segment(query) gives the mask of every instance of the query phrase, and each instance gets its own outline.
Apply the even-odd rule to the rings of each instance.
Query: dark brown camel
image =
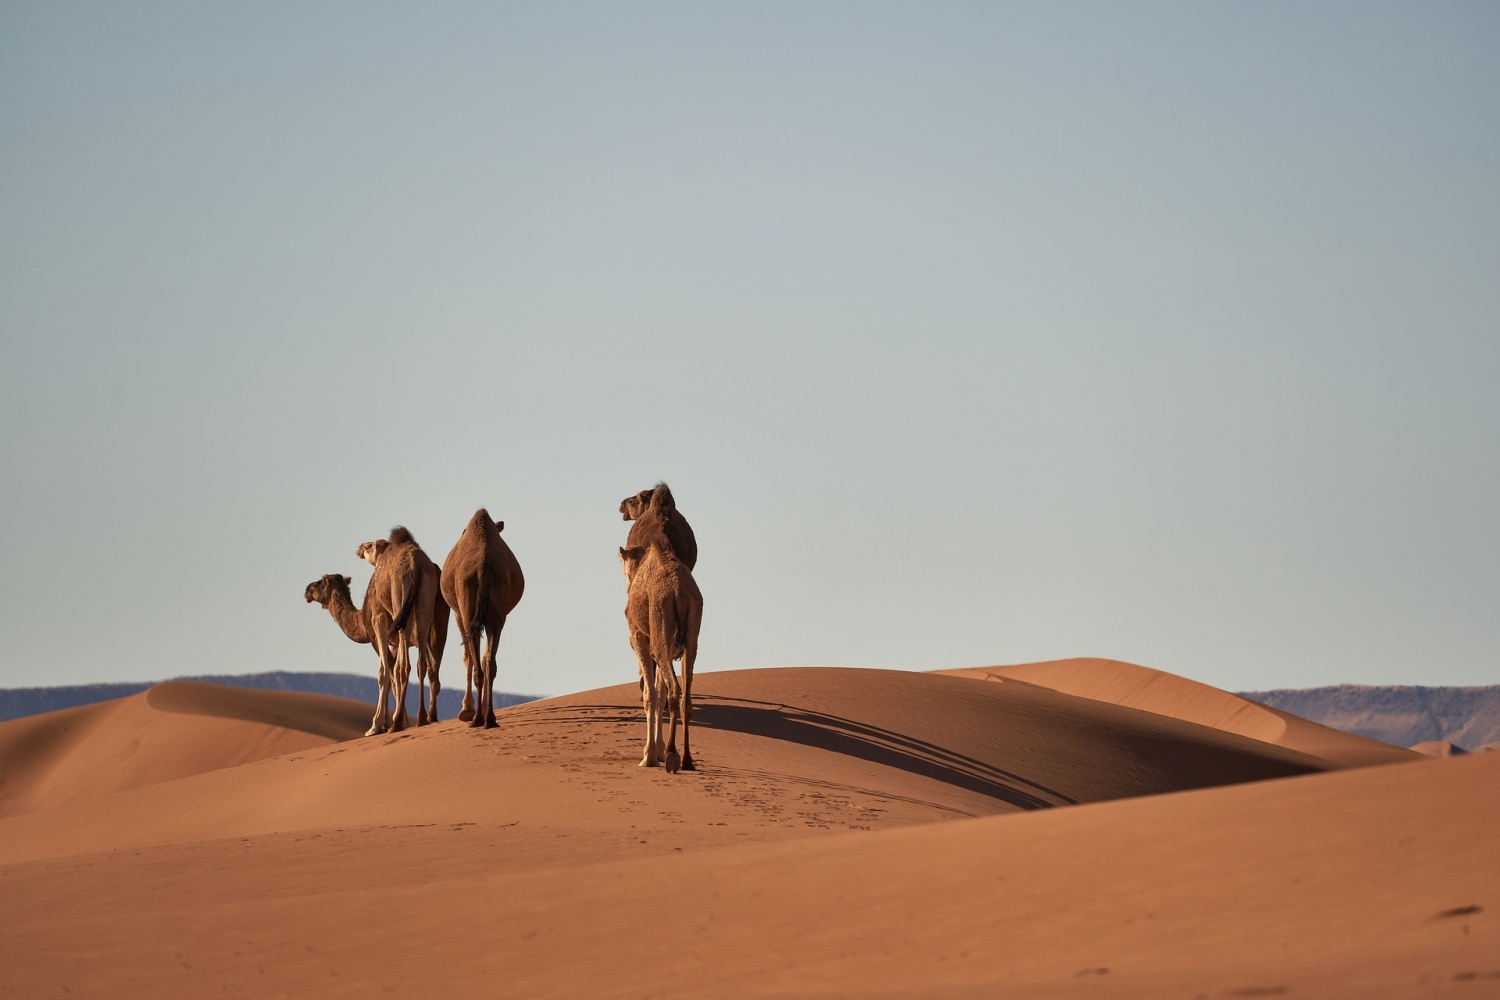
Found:
[[[677,509],[670,488],[663,482],[659,482],[653,487],[642,491],[622,501],[619,507],[623,520],[634,522],[627,537],[626,547],[643,547],[653,532],[660,531],[664,533],[675,555],[690,571],[695,568],[698,555],[696,540],[691,527],[685,518]]]
[[[497,644],[508,616],[522,597],[525,582],[518,561],[500,535],[504,522],[493,521],[483,507],[475,513],[443,563],[441,574],[441,593],[456,614],[467,672],[477,690],[477,704],[472,702],[467,680],[463,705],[465,713],[472,711],[471,726],[490,728],[497,726],[493,705]],[[479,655],[481,632],[487,637],[482,660]]]

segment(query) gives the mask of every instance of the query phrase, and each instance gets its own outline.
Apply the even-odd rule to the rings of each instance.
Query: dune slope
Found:
[[[700,675],[695,774],[635,768],[643,725],[633,683],[507,709],[488,733],[449,722],[411,732],[317,747],[0,819],[0,995],[430,995],[435,991],[521,996],[1235,997],[1480,996],[1500,983],[1500,806],[1490,792],[1500,775],[1500,754],[1353,769],[1246,736],[1026,684],[874,670],[782,669]]]
[[[1411,751],[1334,729],[1181,676],[1125,662],[1098,658],[1074,658],[1026,664],[936,671],[941,674],[993,681],[1019,681],[1080,697],[1116,704],[1204,725],[1323,758],[1349,767],[1409,761],[1414,757]]]
[[[639,811],[646,826],[663,834],[686,818],[695,847],[718,843],[727,837],[778,838],[801,830],[863,829],[977,816],[1309,773],[1333,766],[1318,758],[1182,721],[1022,685],[1001,685],[897,671],[819,668],[703,673],[695,683],[694,751],[702,770],[659,784],[635,767],[644,731],[636,685],[623,685],[506,709],[501,730],[477,732],[454,722],[335,746],[294,748],[301,752],[226,771],[141,788],[130,795],[96,795],[73,802],[61,816],[14,817],[4,828],[0,861],[221,837],[396,824],[521,822],[528,830],[563,830],[592,843],[599,858],[614,857],[621,811]],[[123,732],[99,723],[92,738],[100,755],[140,735],[130,698]],[[243,694],[220,688],[226,700]]]
[[[47,808],[275,756],[356,737],[367,727],[370,708],[345,699],[285,692],[243,690],[181,681],[167,682],[131,697],[0,723],[0,816]]]

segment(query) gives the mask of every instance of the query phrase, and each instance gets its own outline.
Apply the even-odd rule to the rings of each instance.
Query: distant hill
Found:
[[[373,677],[341,673],[310,673],[278,671],[248,675],[209,675],[174,678],[236,687],[304,692],[338,696],[369,703],[373,712],[379,684]],[[158,682],[152,681],[0,690],[0,721],[17,718],[129,696],[151,688]],[[462,699],[463,689],[461,684],[456,688],[444,687],[439,696],[440,719],[456,718]],[[537,696],[496,691],[494,697],[496,708],[537,700]],[[408,689],[408,710],[414,715],[417,708],[416,680],[414,676]]]
[[[1401,746],[1440,741],[1471,751],[1500,739],[1500,686],[1460,687],[1389,686],[1342,685],[1322,688],[1241,692],[1240,696],[1334,728]]]

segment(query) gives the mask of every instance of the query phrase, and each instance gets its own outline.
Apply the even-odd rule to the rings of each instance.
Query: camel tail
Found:
[[[487,606],[485,572],[486,566],[481,562],[476,579],[476,603],[468,625],[469,641],[475,645],[476,651],[482,632],[487,628]]]
[[[400,632],[405,626],[415,606],[420,587],[415,580],[406,595],[402,606],[392,620],[391,626],[392,634]]]

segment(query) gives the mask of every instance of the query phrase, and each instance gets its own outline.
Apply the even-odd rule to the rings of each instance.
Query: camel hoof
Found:
[[[486,720],[484,724],[484,729],[491,729],[498,728],[497,722],[494,716],[490,715]]]
[[[654,767],[659,766],[659,762],[649,757],[644,757],[638,764],[639,767]]]
[[[365,732],[364,736],[370,736],[382,734],[384,730],[377,726],[373,726]]]
[[[475,713],[472,708],[463,708],[459,713],[458,720],[462,722],[469,722],[473,720]]]
[[[666,756],[665,765],[667,772],[673,774],[677,773],[681,768],[681,757],[674,751],[669,750]]]
[[[689,756],[682,759],[681,770],[686,771],[695,771],[696,767],[692,758]]]
[[[472,716],[468,722],[469,728],[483,728],[484,725],[483,720]]]

